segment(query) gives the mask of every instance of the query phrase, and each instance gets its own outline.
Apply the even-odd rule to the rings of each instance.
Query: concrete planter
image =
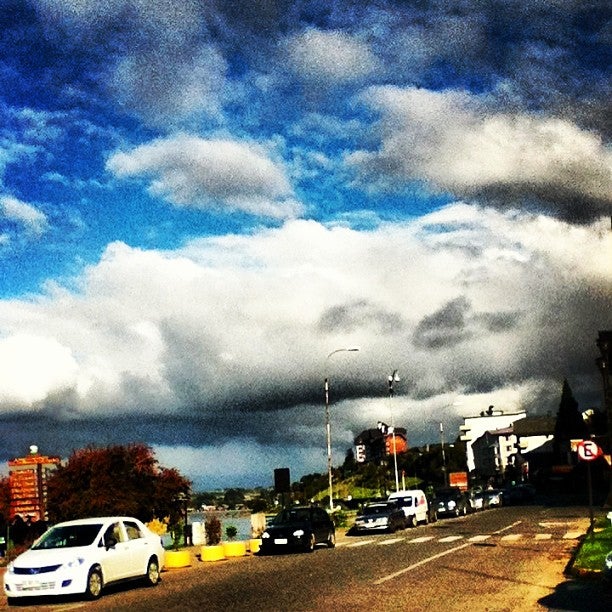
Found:
[[[187,567],[191,565],[191,550],[172,550],[170,551],[166,551],[165,556],[165,568],[168,569]]]
[[[253,554],[254,554],[258,553],[261,547],[262,540],[259,538],[251,538],[249,541],[249,551]]]
[[[246,542],[242,541],[229,541],[222,544],[225,556],[228,557],[236,557],[245,556],[247,553],[247,546]]]
[[[201,547],[200,552],[200,557],[203,562],[210,562],[217,561],[225,559],[225,554],[223,545],[219,544],[217,545],[205,545]]]

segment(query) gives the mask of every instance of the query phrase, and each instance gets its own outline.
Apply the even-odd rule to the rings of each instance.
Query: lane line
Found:
[[[406,539],[404,538],[396,537],[398,538],[393,538],[384,540],[379,542],[378,544],[381,545],[388,545],[403,541]]]
[[[447,543],[463,539],[463,536],[459,535],[452,535],[454,536],[449,536],[439,539],[438,542],[443,543]]]
[[[469,541],[465,543],[424,559],[418,562],[394,572],[374,581],[373,584],[378,586],[385,583],[406,573],[433,561],[473,545]],[[502,533],[523,522],[519,520],[495,532],[495,534]],[[410,542],[414,542],[417,540],[413,540]],[[428,540],[434,538],[427,538]]]

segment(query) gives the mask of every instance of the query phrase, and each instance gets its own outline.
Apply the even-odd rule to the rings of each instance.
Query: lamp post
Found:
[[[444,433],[443,424],[441,421],[439,424],[440,432],[441,452],[442,454],[443,470],[444,486],[447,487],[447,470],[446,457],[444,443]]]
[[[328,481],[329,499],[330,511],[333,512],[333,486],[332,463],[332,453],[331,430],[330,412],[329,391],[329,379],[327,373],[324,380],[325,402],[325,415],[326,431],[327,453],[327,463]],[[330,358],[335,354],[341,352],[355,352],[360,350],[359,347],[348,347],[334,350],[327,355],[326,364],[326,370]]]
[[[392,374],[388,376],[388,380],[389,400],[391,415],[392,439],[393,446],[394,468],[395,482],[396,492],[399,492],[399,482],[397,458],[395,426],[392,400],[394,393],[394,383],[400,381],[397,368]]]

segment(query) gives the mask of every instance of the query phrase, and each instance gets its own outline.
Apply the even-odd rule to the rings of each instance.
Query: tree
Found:
[[[177,521],[182,511],[178,501],[179,497],[189,494],[191,483],[176,470],[159,467],[150,446],[142,444],[134,444],[126,446],[111,446],[104,448],[90,447],[74,451],[65,465],[59,467],[48,480],[47,508],[51,522],[86,517],[109,515],[124,515],[133,516],[147,522],[154,518],[170,517],[171,524]]]
[[[568,382],[566,378],[563,383],[561,398],[555,426],[553,446],[555,455],[559,460],[565,460],[570,450],[570,440],[575,439],[584,439],[587,435],[587,426],[581,414],[578,409],[578,403],[574,398]]]

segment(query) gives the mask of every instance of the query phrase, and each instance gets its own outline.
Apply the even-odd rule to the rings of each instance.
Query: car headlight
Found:
[[[301,537],[304,536],[304,532],[305,533],[303,529],[298,529],[293,532],[293,536],[297,537]]]
[[[261,539],[266,539],[270,538],[270,534],[266,531],[264,531],[261,536],[263,538]]]
[[[451,509],[455,508],[456,506],[456,502],[451,500],[451,501],[448,502],[448,508]]]
[[[7,568],[7,572],[11,574],[15,573],[14,572],[14,562],[11,561],[8,565]]]

